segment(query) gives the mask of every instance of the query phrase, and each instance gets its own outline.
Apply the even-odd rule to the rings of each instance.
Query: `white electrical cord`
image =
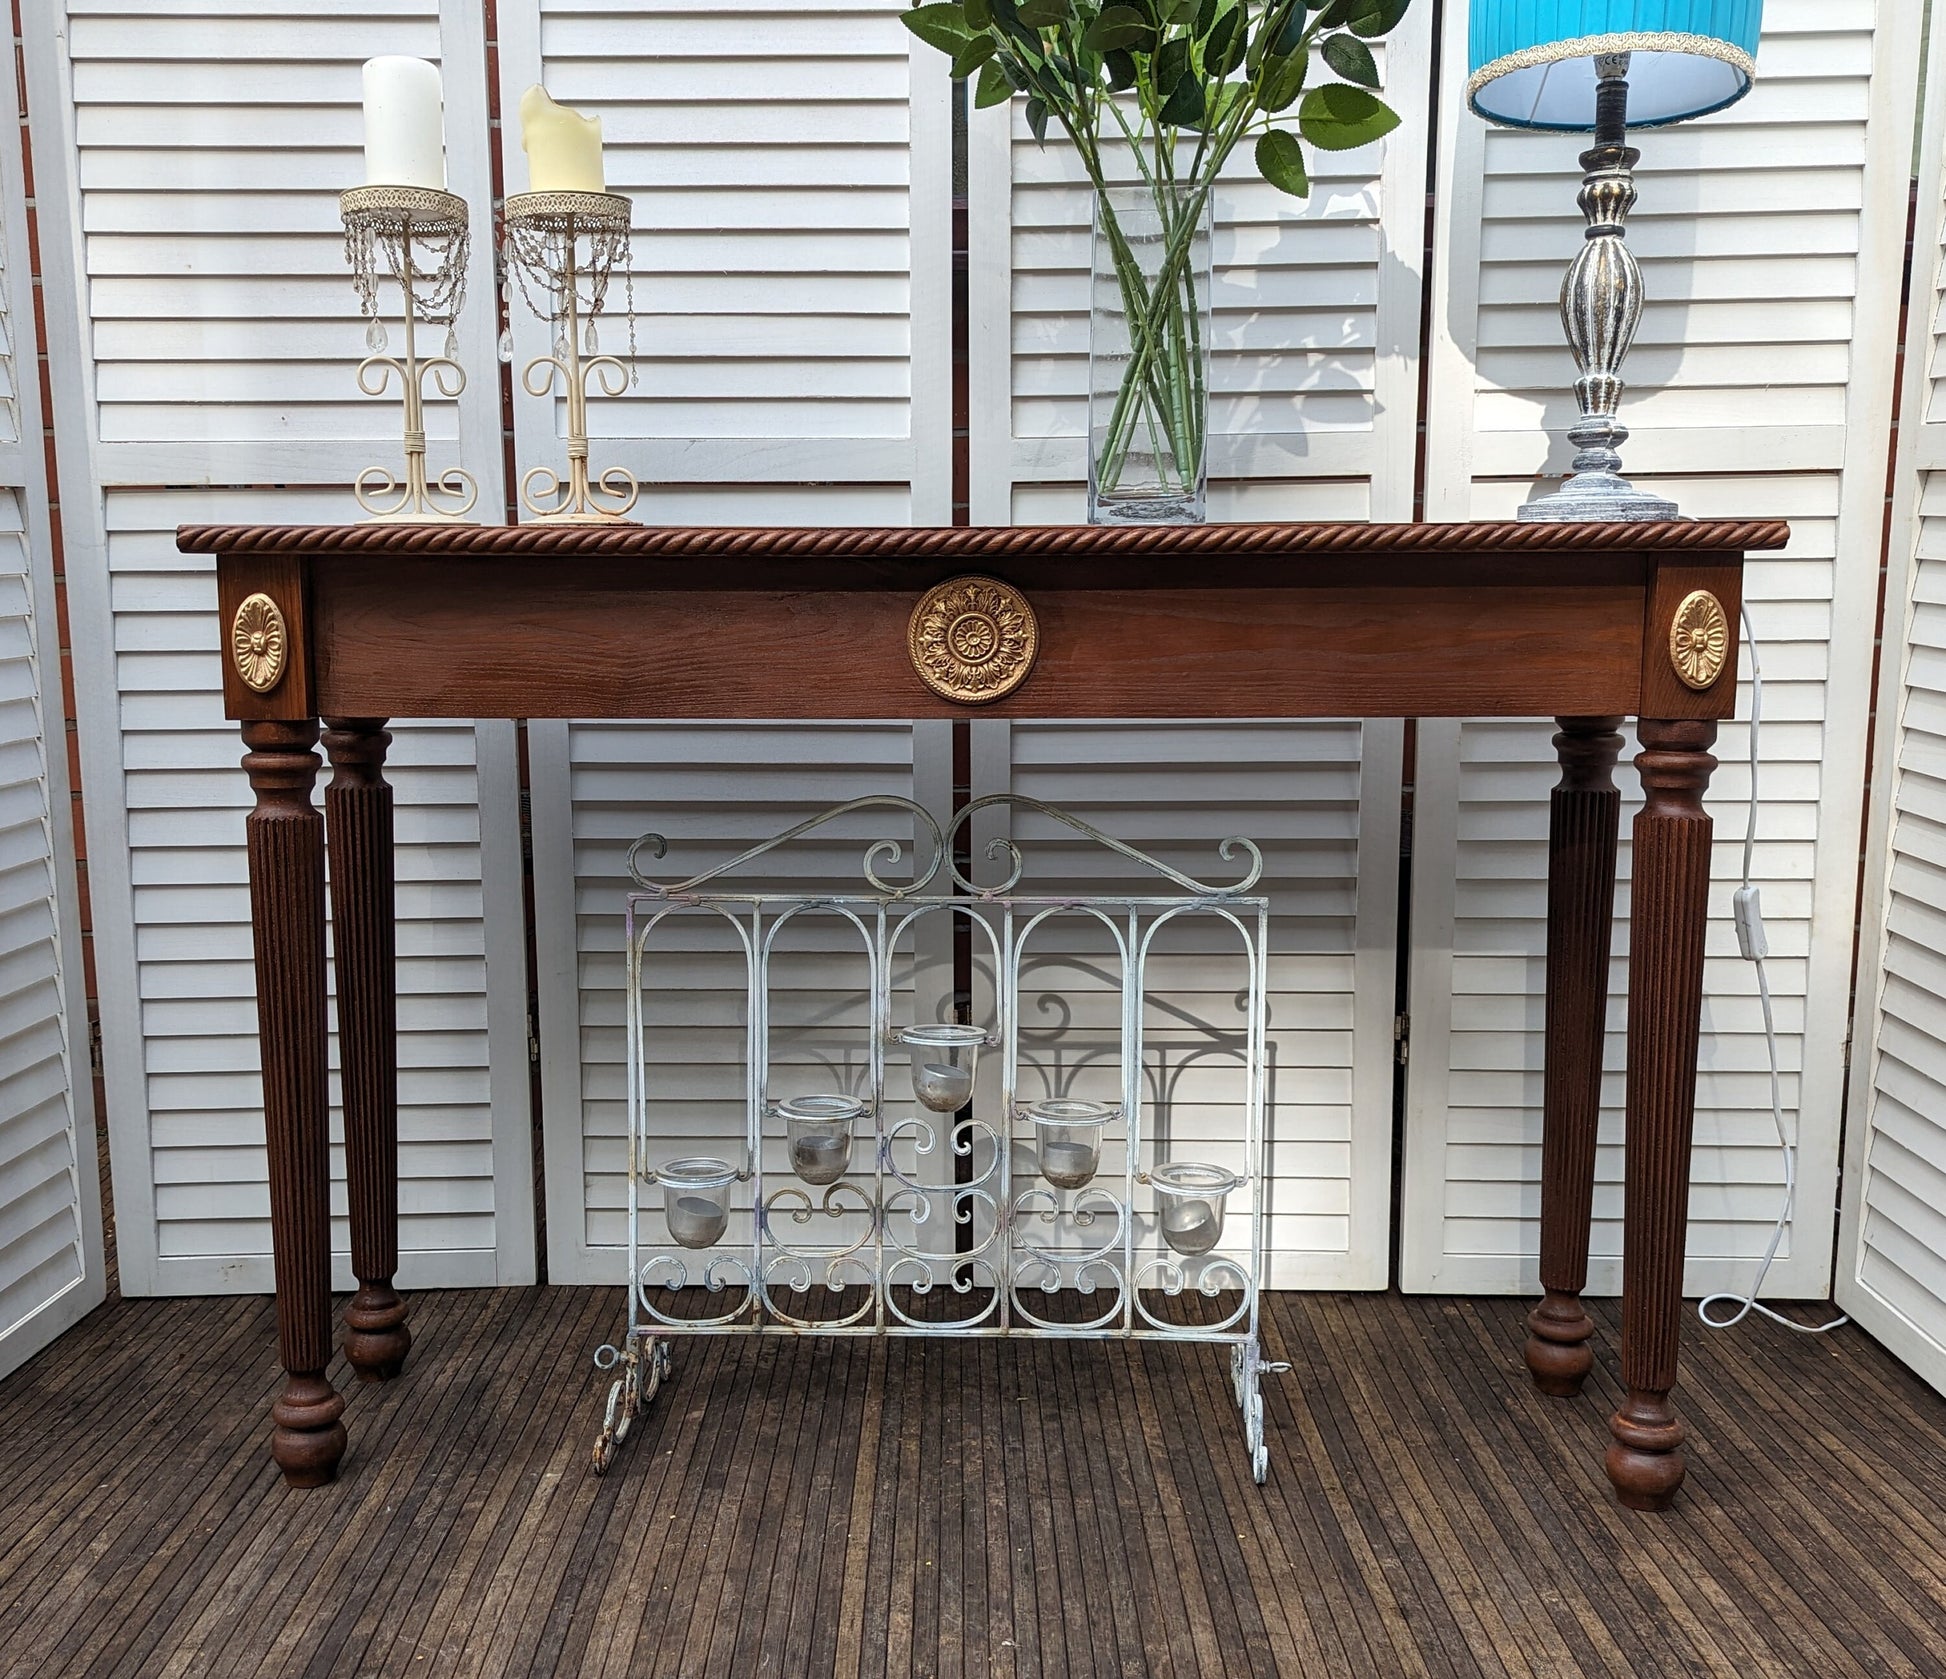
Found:
[[[1697,1303],[1699,1319],[1711,1329],[1730,1329],[1754,1311],[1796,1332],[1820,1335],[1850,1322],[1846,1315],[1819,1325],[1802,1324],[1758,1302],[1757,1297],[1792,1218],[1796,1189],[1796,1148],[1788,1132],[1783,1110],[1779,1058],[1772,1002],[1765,965],[1768,949],[1761,913],[1759,890],[1752,880],[1758,804],[1759,740],[1761,717],[1761,668],[1758,648],[1746,607],[1740,611],[1751,681],[1752,702],[1749,729],[1749,797],[1740,884],[1734,898],[1734,919],[1741,955],[1755,966],[1767,1046],[1771,1110],[1784,1160],[1785,1200],[1747,1296],[1730,1291],[1711,1294]],[[1739,1307],[1729,1318],[1711,1318],[1709,1309],[1720,1301]]]

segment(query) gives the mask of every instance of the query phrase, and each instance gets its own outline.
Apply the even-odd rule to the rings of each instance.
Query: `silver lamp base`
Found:
[[[1579,374],[1573,389],[1580,414],[1566,434],[1576,448],[1571,474],[1558,491],[1519,508],[1520,522],[1656,522],[1682,518],[1674,502],[1638,489],[1621,474],[1621,448],[1629,434],[1618,413],[1624,387],[1621,369],[1642,317],[1643,277],[1625,238],[1627,218],[1637,199],[1632,172],[1640,154],[1626,143],[1628,53],[1596,56],[1597,96],[1594,145],[1580,156],[1585,175],[1579,201],[1588,223],[1583,244],[1567,270],[1560,293],[1560,316]]]
[[[1639,489],[1614,472],[1596,470],[1579,472],[1567,479],[1559,490],[1519,507],[1516,516],[1519,522],[1547,523],[1588,522],[1661,522],[1687,518],[1673,502]]]

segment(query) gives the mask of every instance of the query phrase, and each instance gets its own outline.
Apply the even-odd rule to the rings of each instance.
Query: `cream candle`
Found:
[[[425,60],[402,56],[381,56],[366,61],[363,67],[366,185],[406,186],[442,190],[446,188],[441,77],[437,68]]]
[[[534,85],[523,94],[520,104],[522,145],[529,161],[530,190],[599,193],[606,191],[602,154],[601,119],[584,115],[556,102],[540,85]]]

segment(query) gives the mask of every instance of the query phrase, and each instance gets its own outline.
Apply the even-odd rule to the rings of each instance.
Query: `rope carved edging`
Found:
[[[1790,531],[1782,520],[1621,524],[1485,523],[1214,525],[1195,527],[959,527],[828,528],[706,527],[569,528],[532,526],[188,525],[178,528],[180,552],[315,554],[382,552],[389,555],[559,553],[667,558],[997,560],[1059,556],[1309,556],[1354,553],[1461,555],[1482,552],[1686,551],[1699,553],[1774,550],[1785,546]]]

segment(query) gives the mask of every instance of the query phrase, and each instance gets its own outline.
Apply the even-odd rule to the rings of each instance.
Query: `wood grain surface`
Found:
[[[605,1385],[587,1357],[622,1321],[619,1289],[528,1289],[417,1294],[411,1379],[349,1386],[355,1440],[333,1488],[292,1499],[261,1452],[262,1409],[276,1390],[272,1303],[259,1297],[124,1301],[103,1309],[0,1384],[0,1667],[39,1679],[376,1679],[571,1674],[592,1679],[911,1679],[915,1676],[1345,1679],[1913,1679],[1946,1671],[1946,1404],[1853,1327],[1814,1340],[1769,1330],[1689,1337],[1682,1371],[1695,1474],[1676,1507],[1648,1521],[1609,1502],[1592,1449],[1618,1403],[1615,1303],[1591,1301],[1600,1352],[1582,1400],[1548,1400],[1526,1382],[1519,1301],[1275,1293],[1266,1299],[1267,1351],[1295,1368],[1266,1382],[1271,1480],[1249,1483],[1221,1354],[1199,1349],[1060,1344],[690,1342],[605,1480],[585,1467]],[[106,1455],[83,1450],[112,1394],[121,1445]]]

